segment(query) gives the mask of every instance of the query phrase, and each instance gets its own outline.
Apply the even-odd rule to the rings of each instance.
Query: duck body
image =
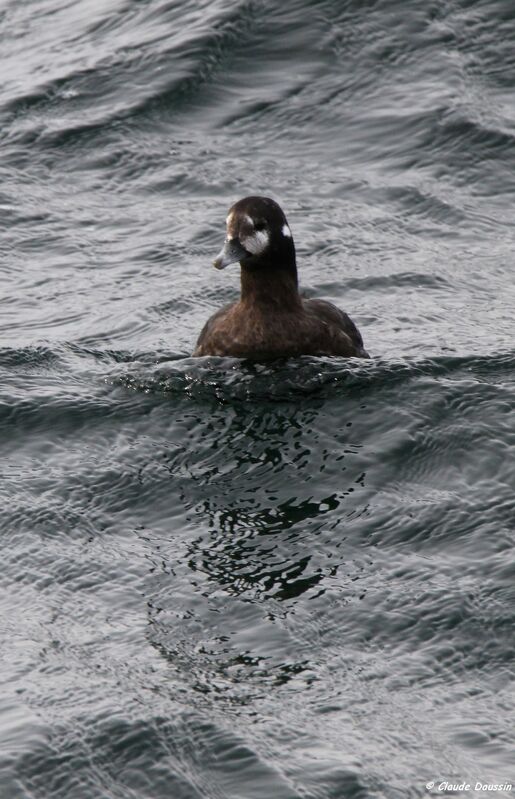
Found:
[[[210,318],[202,330],[194,352],[195,356],[211,355],[250,358],[258,360],[300,356],[305,355],[321,356],[368,357],[364,349],[360,333],[350,318],[331,303],[320,300],[300,300],[298,309],[287,310],[280,308],[253,304],[250,309],[247,303],[240,300],[221,309]]]
[[[299,293],[294,245],[290,230],[282,210],[272,199],[261,197],[247,197],[231,207],[227,220],[227,237],[223,248],[214,265],[220,269],[235,261],[239,261],[241,266],[241,295],[239,300],[222,308],[210,317],[201,332],[193,356],[228,356],[264,360],[305,355],[321,356],[368,357],[360,333],[348,315],[329,302],[316,299],[303,299]]]

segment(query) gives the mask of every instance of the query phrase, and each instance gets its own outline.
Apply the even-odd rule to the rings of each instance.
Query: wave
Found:
[[[372,358],[368,360],[304,356],[296,359],[257,363],[236,358],[218,357],[193,358],[172,354],[168,351],[140,352],[98,348],[85,342],[52,348],[44,346],[0,349],[0,368],[3,372],[4,391],[20,369],[41,374],[54,374],[56,386],[72,384],[85,391],[90,390],[92,404],[96,392],[101,397],[113,387],[120,386],[140,393],[182,396],[192,399],[215,399],[221,401],[267,400],[271,402],[282,402],[309,395],[319,396],[340,391],[358,391],[392,385],[425,377],[437,379],[457,376],[474,379],[510,382],[515,375],[515,352],[495,353],[491,355],[442,355],[431,358]],[[53,397],[49,396],[46,401],[60,408],[67,400],[57,392]],[[30,400],[37,407],[37,399]]]
[[[423,377],[440,378],[459,374],[486,379],[490,376],[509,378],[515,377],[515,353],[488,356],[440,356],[433,359],[401,359],[395,360],[371,359],[370,361],[305,357],[289,361],[270,364],[259,364],[228,358],[185,358],[166,364],[154,366],[133,364],[133,368],[113,371],[108,380],[132,390],[169,395],[182,395],[199,400],[214,399],[221,402],[238,401],[286,402],[304,396],[323,396],[341,391],[354,392],[405,382]]]
[[[196,96],[203,85],[210,82],[234,49],[243,47],[256,18],[254,3],[244,2],[227,11],[209,7],[201,9],[195,4],[181,10],[181,27],[176,26],[178,9],[174,3],[170,5],[171,14],[167,14],[167,3],[140,9],[138,14],[116,13],[96,22],[89,32],[95,42],[86,59],[94,65],[84,67],[73,49],[69,54],[69,63],[60,67],[61,74],[35,86],[21,87],[5,99],[1,109],[7,120],[4,131],[11,142],[51,149],[83,144],[90,148],[97,139],[120,125],[146,120],[151,124],[172,120],[185,106],[194,105]],[[82,33],[82,48],[87,47],[87,33]]]

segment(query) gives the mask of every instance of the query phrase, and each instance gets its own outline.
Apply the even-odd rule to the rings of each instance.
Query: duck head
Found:
[[[214,262],[216,269],[222,269],[234,262],[240,262],[242,267],[253,270],[262,267],[284,266],[295,269],[295,250],[292,235],[283,211],[275,201],[267,197],[251,196],[240,200],[230,208],[226,221],[227,232],[224,246]]]

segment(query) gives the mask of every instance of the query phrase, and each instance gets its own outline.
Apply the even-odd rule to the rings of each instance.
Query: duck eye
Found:
[[[265,229],[266,228],[266,224],[264,221],[260,220],[255,223],[254,228],[257,231],[261,231]]]

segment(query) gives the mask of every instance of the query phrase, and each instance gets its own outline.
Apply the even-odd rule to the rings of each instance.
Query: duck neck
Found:
[[[254,266],[241,266],[241,303],[255,307],[260,305],[280,309],[284,311],[298,309],[301,305],[301,299],[298,289],[297,269],[294,263],[286,267],[269,266],[265,263]]]

